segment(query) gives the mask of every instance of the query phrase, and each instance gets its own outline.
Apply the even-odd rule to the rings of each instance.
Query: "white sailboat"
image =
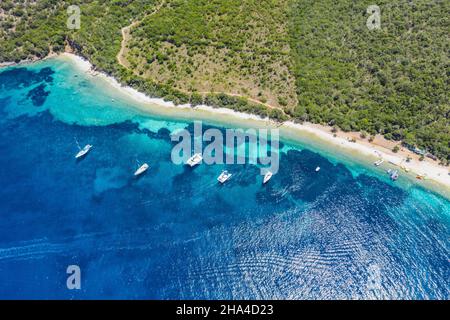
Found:
[[[318,172],[322,169],[319,167],[318,167],[314,170],[317,172]]]
[[[203,159],[202,155],[200,153],[196,153],[198,154],[195,154],[190,158],[187,160],[187,165],[190,165],[188,166],[193,167],[199,164]]]
[[[139,176],[146,172],[149,168],[149,165],[146,163],[145,163],[137,169],[134,174],[135,177]]]
[[[272,172],[268,171],[265,175],[263,180],[263,184],[265,184],[272,178],[273,174]]]
[[[93,146],[89,144],[87,145],[76,154],[75,158],[78,159],[82,158],[83,157],[90,151]]]
[[[232,174],[227,171],[223,171],[219,177],[217,179],[219,182],[223,184],[224,183],[231,178]]]

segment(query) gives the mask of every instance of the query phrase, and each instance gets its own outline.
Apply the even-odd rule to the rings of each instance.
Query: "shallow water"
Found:
[[[7,69],[0,71],[0,237],[0,298],[68,298],[245,299],[418,298],[449,299],[449,251],[450,201],[414,184],[393,184],[372,169],[324,155],[309,144],[292,144],[285,141],[280,156],[280,170],[266,186],[262,186],[258,167],[252,165],[200,166],[192,170],[172,163],[170,156],[173,144],[169,134],[184,127],[193,130],[193,122],[158,117],[143,113],[129,100],[88,77],[63,60],[54,59],[24,67]],[[66,289],[66,267],[73,264],[79,265],[82,273],[82,289],[73,291]],[[73,157],[78,150],[75,139],[82,145],[90,143],[95,146],[83,161],[76,162]],[[132,179],[137,160],[148,162],[151,168],[141,179]],[[224,167],[234,174],[228,184],[219,187],[216,178]],[[315,167],[320,165],[322,170],[316,174]]]

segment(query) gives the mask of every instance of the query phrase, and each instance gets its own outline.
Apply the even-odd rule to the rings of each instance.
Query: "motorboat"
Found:
[[[200,153],[196,153],[198,154],[195,154],[190,158],[187,160],[187,165],[190,165],[188,166],[193,167],[199,164],[203,159],[202,155]]]
[[[397,170],[396,170],[392,172],[390,176],[391,180],[395,181],[398,180],[399,176],[399,174]]]
[[[227,181],[231,178],[232,174],[225,170],[221,174],[217,179],[221,184],[225,183]]]

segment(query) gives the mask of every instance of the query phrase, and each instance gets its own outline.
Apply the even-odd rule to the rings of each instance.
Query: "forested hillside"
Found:
[[[295,80],[291,73],[292,69],[288,33],[288,17],[289,11],[288,0],[273,1],[269,0],[199,0],[195,1],[173,0],[155,14],[148,17],[132,30],[131,39],[127,44],[128,50],[126,57],[132,69],[137,73],[147,78],[151,78],[161,83],[167,83],[181,90],[192,92],[223,92],[242,95],[265,102],[277,107],[286,107],[296,105]]]
[[[78,50],[96,65],[105,70],[111,70],[116,69],[116,62],[115,58],[120,48],[121,38],[120,29],[133,21],[144,15],[146,11],[152,10],[157,0],[69,0],[5,0],[0,3],[0,39],[1,43],[0,50],[0,61],[19,61],[35,57],[45,57],[50,51],[59,52],[63,51],[67,40],[74,44]],[[72,30],[67,28],[67,21],[68,17],[67,8],[72,5],[79,5],[81,13],[81,28]]]
[[[381,30],[369,30],[366,26],[368,15],[365,10],[375,1],[370,0],[358,1],[300,0],[292,8],[292,48],[299,102],[293,116],[313,122],[335,124],[345,130],[366,131],[372,134],[380,133],[389,139],[402,140],[412,145],[418,145],[449,161],[450,151],[449,55],[450,1],[401,1],[380,0],[376,1],[381,10]]]
[[[367,8],[374,1],[330,0],[210,0],[80,0],[76,1],[44,0],[1,0],[0,5],[0,62],[44,57],[50,52],[62,52],[68,44],[78,53],[88,58],[97,68],[115,76],[121,81],[149,94],[167,98],[176,102],[207,103],[214,106],[224,106],[282,120],[289,118],[338,126],[344,130],[365,131],[371,134],[382,133],[386,138],[401,141],[426,149],[446,162],[450,161],[449,51],[450,1],[439,0],[397,1],[377,0],[376,4],[381,8],[381,30],[369,30],[366,25],[368,16]],[[69,30],[66,25],[68,5],[79,5],[81,10],[81,30]],[[122,40],[121,28],[132,25],[124,52],[125,67],[117,62]]]
[[[64,1],[40,1],[36,0],[22,1],[2,0],[0,3],[0,61],[13,61],[18,62],[25,59],[29,59],[34,57],[41,58],[45,57],[51,50],[60,51],[64,49],[65,25],[65,19],[63,16],[65,4]],[[58,20],[58,14],[61,15]]]

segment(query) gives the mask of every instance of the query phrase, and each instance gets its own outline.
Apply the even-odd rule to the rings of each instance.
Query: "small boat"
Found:
[[[272,178],[273,174],[272,172],[268,171],[265,175],[263,180],[263,184],[265,184]]]
[[[146,172],[149,168],[149,165],[146,163],[145,163],[140,167],[139,167],[134,174],[135,177],[139,176]]]
[[[318,167],[315,169],[315,172],[319,172],[321,169],[322,168]]]
[[[88,144],[89,145],[87,145],[76,154],[75,158],[78,159],[82,158],[83,157],[90,151],[93,146]]]
[[[379,166],[385,162],[383,161],[385,160],[381,159],[379,160],[378,160],[375,162],[374,163],[375,166]]]
[[[187,160],[187,164],[191,167],[193,167],[199,164],[203,159],[202,155],[200,153],[196,153],[198,154],[195,154],[190,158]]]
[[[219,182],[223,184],[224,183],[231,178],[232,174],[227,171],[223,171],[219,177],[217,179]]]
[[[390,176],[391,180],[395,181],[398,180],[399,176],[398,171],[393,171]]]

